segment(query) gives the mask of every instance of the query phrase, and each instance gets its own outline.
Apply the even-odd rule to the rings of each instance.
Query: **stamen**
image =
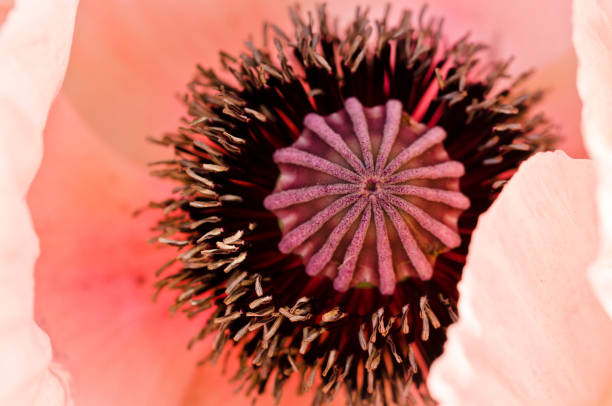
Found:
[[[433,100],[437,95],[440,89],[440,82],[443,82],[447,74],[453,63],[452,58],[448,58],[439,73],[436,73],[436,77],[431,81],[429,86],[423,95],[417,106],[412,114],[413,118],[418,121],[422,120],[430,105]]]

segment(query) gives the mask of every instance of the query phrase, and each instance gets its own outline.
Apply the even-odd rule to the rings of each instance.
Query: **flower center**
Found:
[[[371,179],[366,179],[363,187],[363,191],[368,195],[379,190],[379,180],[375,178],[369,178]]]
[[[459,192],[458,178],[465,173],[462,164],[450,159],[442,144],[446,134],[441,127],[429,128],[412,120],[402,110],[401,101],[390,100],[383,106],[364,108],[356,98],[348,98],[344,109],[325,117],[315,114],[308,114],[304,120],[305,129],[293,144],[274,153],[274,160],[281,172],[274,192],[264,200],[265,207],[275,213],[280,220],[283,235],[278,248],[282,253],[294,253],[303,257],[307,273],[312,276],[322,274],[334,279],[334,288],[339,291],[366,285],[377,285],[383,295],[392,294],[397,280],[413,276],[427,281],[433,274],[432,266],[438,253],[460,246],[461,238],[457,231],[457,220],[462,211],[469,207],[469,199]]]
[[[507,73],[508,62],[487,61],[482,44],[471,42],[467,35],[452,44],[444,37],[442,19],[408,10],[387,10],[375,23],[361,7],[345,30],[335,25],[323,5],[306,16],[295,7],[291,9],[293,33],[285,33],[274,24],[266,24],[263,48],[248,40],[246,49],[237,56],[221,53],[221,73],[201,67],[189,87],[189,124],[157,141],[173,148],[175,158],[158,162],[154,175],[179,183],[172,196],[151,206],[164,209],[156,228],[159,242],[181,249],[158,273],[165,272],[155,286],[177,293],[171,311],[181,310],[198,322],[204,314],[210,314],[193,342],[215,331],[211,361],[218,359],[230,342],[240,353],[240,370],[235,378],[258,393],[271,389],[278,402],[289,377],[296,372],[303,377],[300,392],[313,387],[315,404],[328,403],[344,386],[349,404],[432,403],[426,385],[429,366],[442,351],[447,327],[456,319],[457,287],[466,260],[470,238],[480,215],[486,211],[522,161],[555,143],[544,116],[529,113],[541,95],[516,90],[526,75],[512,79]]]

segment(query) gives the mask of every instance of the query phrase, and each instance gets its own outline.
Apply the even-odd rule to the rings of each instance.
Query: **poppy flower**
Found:
[[[292,376],[300,376],[300,392],[314,391],[314,404],[330,401],[343,390],[351,402],[384,403],[410,397],[423,401],[429,397],[425,383],[430,363],[441,353],[446,327],[455,320],[456,287],[474,226],[521,162],[538,151],[546,150],[555,139],[543,116],[530,113],[541,94],[520,89],[527,74],[508,79],[507,62],[480,62],[483,46],[464,36],[451,43],[444,39],[444,21],[421,11],[400,10],[394,23],[390,7],[373,23],[367,11],[357,8],[343,33],[323,5],[306,15],[297,7],[289,8],[293,33],[270,24],[261,47],[249,40],[239,58],[223,52],[219,71],[200,67],[185,99],[189,118],[180,129],[155,141],[174,150],[168,159],[153,163],[154,175],[174,182],[173,192],[151,206],[163,212],[156,226],[157,241],[179,249],[159,271],[158,289],[177,291],[173,311],[180,310],[195,320],[211,309],[191,345],[213,334],[213,348],[207,359],[214,360],[234,348],[241,364],[235,377],[252,392],[262,393],[268,388],[278,400]]]
[[[109,43],[111,39],[140,38],[142,47],[133,51],[148,55],[159,54],[160,49],[172,54],[173,47],[161,40],[152,45],[146,31],[154,28],[184,36],[185,48],[194,53],[193,28],[207,29],[193,12],[187,15],[183,21],[193,18],[193,26],[177,26],[176,19],[153,7],[128,19],[128,10],[98,8],[91,4],[82,4],[79,18],[86,18],[88,7],[105,23],[99,26],[84,23],[77,31],[72,59],[76,67],[79,61],[96,73],[101,66],[112,71],[110,75],[84,75],[85,69],[69,72],[64,89],[57,100],[47,125],[43,166],[29,197],[41,243],[41,255],[37,276],[37,321],[52,338],[56,357],[71,373],[72,395],[78,402],[90,404],[185,404],[226,400],[231,386],[210,367],[196,368],[194,361],[199,355],[184,350],[185,344],[200,328],[178,317],[169,319],[163,307],[175,298],[162,292],[157,305],[150,305],[151,270],[169,256],[168,250],[151,251],[142,241],[155,214],[147,213],[133,221],[128,215],[145,200],[162,198],[168,193],[166,185],[151,180],[141,168],[143,161],[152,159],[151,152],[143,152],[142,139],[133,142],[134,133],[158,132],[159,121],[152,130],[137,124],[139,120],[164,121],[171,110],[162,102],[153,109],[139,103],[148,93],[135,91],[131,99],[129,89],[140,90],[166,86],[172,65],[181,61],[175,49],[177,58],[144,58],[140,65],[125,41]],[[506,186],[491,214],[504,207],[502,217],[507,218],[516,205],[502,206],[504,196],[522,195],[524,189],[535,195],[543,191],[531,184],[534,178],[577,181],[593,178],[589,169],[573,167],[565,172],[556,168],[571,166],[573,161],[557,156],[534,157]],[[593,202],[573,201],[574,194],[566,191],[577,185],[568,181],[545,196],[538,207],[560,196],[568,197],[571,214],[588,205],[587,215],[594,212]],[[106,46],[78,48],[79,34],[90,38],[107,38]],[[583,269],[591,259],[586,249],[578,258],[575,268]],[[592,236],[594,228],[580,226],[573,237],[580,241],[580,231]],[[104,37],[102,27],[114,24],[115,36]],[[586,200],[593,195],[587,183],[578,195]],[[569,174],[550,178],[540,175],[548,172]],[[255,14],[243,11],[247,22],[253,22]],[[579,225],[595,221],[575,216]],[[120,15],[127,19],[124,27],[116,24]],[[507,248],[521,239],[503,240]],[[285,389],[285,402],[296,391]],[[217,33],[219,27],[211,22],[210,33]],[[222,10],[216,10],[217,24],[221,21]],[[118,64],[99,64],[106,60],[117,60]],[[607,320],[599,318],[599,323],[587,322],[603,326]],[[607,333],[602,326],[600,333],[602,341]],[[108,91],[114,87],[124,89],[118,93]],[[534,242],[527,230],[525,241]],[[537,316],[540,309],[528,308]],[[129,66],[138,67],[130,75]],[[236,402],[245,399],[235,394]],[[96,133],[109,135],[99,139]],[[11,13],[17,14],[19,3]],[[524,250],[536,244],[525,244]],[[13,17],[9,14],[6,27]]]

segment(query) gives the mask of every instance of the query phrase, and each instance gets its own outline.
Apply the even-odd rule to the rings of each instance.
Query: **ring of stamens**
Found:
[[[275,151],[274,159],[281,173],[274,192],[264,200],[264,206],[280,218],[283,235],[278,247],[281,252],[299,254],[304,258],[307,273],[312,276],[322,273],[332,278],[335,290],[342,291],[367,283],[378,286],[382,294],[392,294],[398,279],[413,276],[426,280],[431,278],[433,271],[432,265],[437,254],[460,245],[461,239],[457,231],[457,218],[469,205],[469,199],[460,193],[458,179],[465,173],[461,163],[450,160],[442,144],[447,134],[441,127],[428,128],[411,120],[402,110],[401,101],[389,100],[385,105],[365,109],[356,98],[346,99],[344,109],[327,117],[314,114],[307,115],[304,120],[305,129],[292,146]]]

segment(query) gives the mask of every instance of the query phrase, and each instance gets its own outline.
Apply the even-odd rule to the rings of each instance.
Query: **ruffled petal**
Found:
[[[578,406],[599,405],[612,379],[612,325],[589,287],[585,270],[595,256],[598,240],[594,197],[595,173],[592,162],[584,160],[572,160],[561,152],[539,154],[527,161],[509,183],[489,211],[482,216],[472,240],[463,279],[460,285],[459,321],[449,328],[449,336],[443,356],[434,363],[428,385],[442,406],[534,405]]]
[[[52,3],[42,1],[22,0],[15,3],[4,1],[0,3],[0,100],[0,197],[0,325],[0,357],[2,361],[0,372],[0,404],[15,405],[62,405],[71,402],[66,387],[66,377],[59,366],[52,365],[52,348],[48,337],[34,321],[34,263],[39,255],[38,242],[25,200],[26,192],[39,165],[42,153],[42,133],[50,106],[62,82],[68,60],[77,2],[73,0],[63,0]]]
[[[612,1],[579,0],[574,2],[574,42],[579,61],[578,78],[578,88],[583,102],[582,117],[582,127],[586,145],[595,163],[599,181],[597,191],[600,226],[600,241],[597,259],[590,269],[590,277],[593,288],[611,317],[612,315],[612,73]]]

